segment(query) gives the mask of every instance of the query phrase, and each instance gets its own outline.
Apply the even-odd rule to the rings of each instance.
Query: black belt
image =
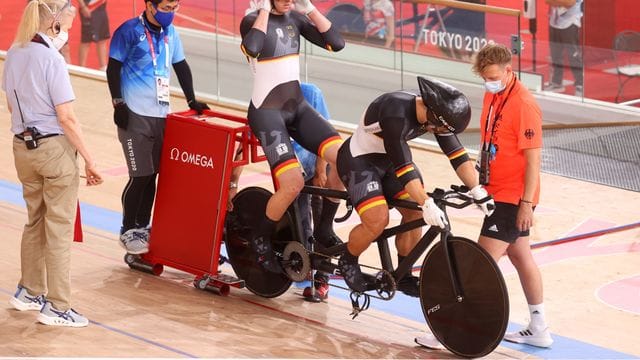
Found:
[[[36,136],[36,138],[34,139],[38,140],[51,137],[62,135],[63,134],[45,134],[47,135],[42,135]],[[24,138],[22,134],[17,134],[14,136],[20,140],[24,141]]]

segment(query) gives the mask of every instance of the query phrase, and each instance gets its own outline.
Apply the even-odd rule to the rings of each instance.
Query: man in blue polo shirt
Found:
[[[169,102],[170,98],[169,85],[172,67],[175,72],[190,108],[200,113],[208,108],[206,104],[196,101],[193,88],[192,74],[185,58],[181,41],[172,23],[175,14],[179,7],[179,0],[145,0],[145,10],[140,16],[126,21],[115,32],[111,41],[107,77],[114,108],[114,121],[118,128],[118,137],[121,143],[127,163],[130,178],[122,194],[123,216],[120,239],[121,244],[130,254],[142,254],[148,251],[148,228],[156,190],[156,181],[164,132],[166,117],[170,111]]]

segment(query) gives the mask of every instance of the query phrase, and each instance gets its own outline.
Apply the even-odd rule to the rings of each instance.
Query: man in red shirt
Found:
[[[529,306],[531,321],[524,330],[505,334],[505,340],[541,347],[550,347],[553,342],[544,317],[542,278],[531,252],[529,241],[529,230],[533,224],[533,212],[538,202],[540,183],[539,179],[542,142],[542,113],[534,98],[516,77],[511,64],[511,52],[506,46],[499,44],[489,44],[479,52],[473,66],[473,71],[484,79],[486,90],[481,117],[481,152],[477,166],[480,174],[480,182],[495,201],[495,212],[485,217],[478,243],[489,253],[496,262],[506,253],[517,271]],[[432,334],[415,338],[416,343],[437,350],[443,348]]]
[[[510,49],[501,44],[491,44],[482,49],[477,56],[472,70],[484,79],[486,90],[481,117],[480,181],[495,201],[496,209],[492,216],[486,217],[482,227],[479,243],[497,262],[505,252],[518,272],[531,314],[531,322],[523,331],[505,334],[505,340],[548,348],[553,342],[544,318],[542,278],[531,252],[529,241],[529,230],[533,223],[533,212],[539,200],[542,135],[542,113],[534,98],[518,79],[512,69]]]

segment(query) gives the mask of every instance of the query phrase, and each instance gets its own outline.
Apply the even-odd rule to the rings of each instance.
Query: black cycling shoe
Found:
[[[270,272],[279,274],[283,272],[282,268],[278,262],[275,255],[272,250],[270,241],[262,236],[254,238],[251,242],[252,249],[257,253],[256,262],[266,270]]]
[[[406,275],[397,282],[397,289],[406,295],[413,297],[420,297],[419,284],[419,278],[411,275]]]
[[[348,287],[354,291],[362,293],[367,290],[367,283],[360,269],[358,262],[358,258],[345,251],[345,253],[339,258],[338,266],[340,273],[343,277]]]
[[[332,230],[329,234],[322,234],[314,235],[316,246],[316,250],[320,251],[336,246],[344,244]]]

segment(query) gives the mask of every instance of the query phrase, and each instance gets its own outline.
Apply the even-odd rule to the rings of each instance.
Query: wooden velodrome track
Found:
[[[351,321],[347,292],[332,288],[330,300],[319,304],[303,302],[300,289],[294,288],[276,299],[262,299],[244,290],[233,289],[227,298],[194,289],[191,275],[167,267],[160,277],[131,270],[123,262],[124,251],[117,244],[120,215],[120,195],[127,178],[124,161],[111,118],[112,114],[106,83],[73,76],[73,83],[77,98],[75,109],[82,124],[85,137],[105,176],[105,183],[97,188],[81,187],[80,198],[83,207],[84,243],[74,243],[72,253],[73,306],[91,320],[90,327],[82,329],[54,328],[36,324],[34,312],[17,312],[7,303],[20,277],[20,236],[26,213],[11,154],[11,137],[4,93],[0,94],[0,145],[3,149],[0,164],[0,357],[81,357],[232,358],[452,358],[447,351],[431,351],[415,346],[412,339],[426,328],[418,300],[399,295],[390,302],[372,300],[372,308]],[[555,342],[550,350],[503,342],[488,358],[640,358],[640,228],[633,229],[542,248],[534,251],[544,277],[546,308]],[[542,196],[532,232],[533,241],[537,243],[638,222],[640,194],[542,173]],[[457,181],[444,155],[415,149],[415,157],[429,187],[446,186]],[[527,310],[517,275],[506,260],[501,265],[510,293],[511,308],[510,331],[526,324]],[[476,209],[451,213],[455,234],[473,239],[477,237],[482,216]],[[266,163],[248,166],[240,182],[240,187],[255,185],[270,187]],[[353,216],[347,223],[336,225],[337,232],[344,237],[357,218]],[[369,264],[376,265],[375,253],[370,251],[364,257]],[[174,109],[183,109],[185,105],[182,99],[174,99]],[[223,265],[223,272],[232,274],[230,265]]]

